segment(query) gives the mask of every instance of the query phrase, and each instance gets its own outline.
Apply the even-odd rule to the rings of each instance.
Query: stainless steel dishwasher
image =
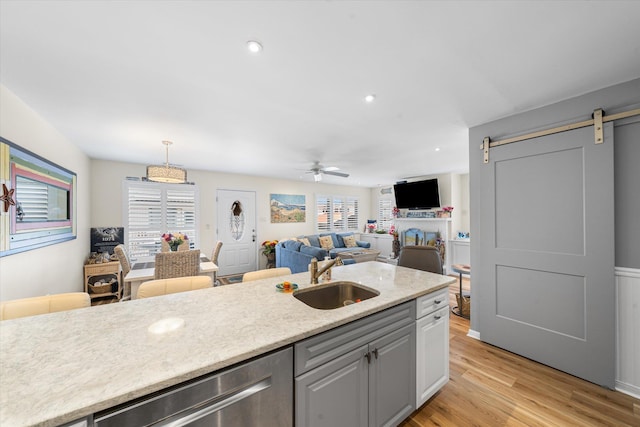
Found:
[[[285,427],[293,425],[293,349],[287,348],[240,365],[169,389],[101,412],[94,415],[94,427],[187,426],[218,426],[231,427],[270,426]]]

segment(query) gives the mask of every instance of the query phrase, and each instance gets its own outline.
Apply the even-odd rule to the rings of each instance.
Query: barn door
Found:
[[[613,125],[605,124],[605,143],[595,145],[593,126],[496,147],[491,150],[489,163],[481,167],[481,225],[483,240],[473,243],[481,245],[480,259],[473,260],[474,265],[481,263],[482,268],[474,269],[474,281],[482,281],[482,310],[478,312],[480,331],[482,340],[595,383],[613,388],[615,376],[615,339]]]

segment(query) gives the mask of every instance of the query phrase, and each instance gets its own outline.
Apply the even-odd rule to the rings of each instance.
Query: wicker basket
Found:
[[[112,287],[113,283],[99,283],[97,284],[90,284],[88,285],[89,289],[89,293],[96,294],[112,293]]]
[[[468,296],[464,296],[463,294],[462,298],[459,293],[456,293],[456,298],[460,315],[464,316],[465,317],[470,317],[470,297]]]

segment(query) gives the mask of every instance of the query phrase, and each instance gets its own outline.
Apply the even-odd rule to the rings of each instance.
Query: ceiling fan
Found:
[[[349,173],[339,172],[339,168],[331,166],[329,167],[322,166],[317,160],[308,171],[307,173],[314,173],[314,181],[318,182],[322,180],[322,174],[337,176],[347,178],[345,177],[349,177]]]

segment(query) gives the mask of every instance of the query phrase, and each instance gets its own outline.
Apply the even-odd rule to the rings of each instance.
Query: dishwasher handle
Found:
[[[198,420],[216,412],[226,407],[239,402],[244,399],[272,386],[272,378],[268,377],[228,395],[223,399],[215,398],[205,402],[197,406],[188,409],[162,422],[154,425],[166,427],[179,427],[186,426]]]

